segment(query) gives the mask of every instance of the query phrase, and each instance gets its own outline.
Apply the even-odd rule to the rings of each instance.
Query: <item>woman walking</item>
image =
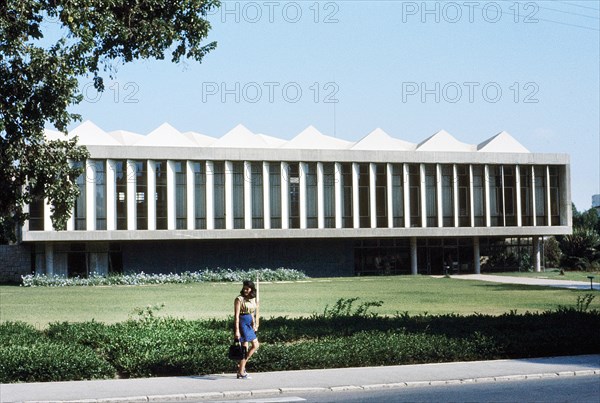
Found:
[[[234,301],[234,319],[235,323],[234,334],[235,339],[240,341],[246,349],[247,353],[245,358],[239,361],[238,366],[237,379],[248,379],[248,375],[246,371],[246,365],[251,356],[255,353],[259,346],[259,343],[256,334],[258,327],[258,319],[255,314],[258,307],[256,296],[256,289],[255,284],[251,281],[247,280],[243,282],[243,287],[239,295]],[[248,350],[248,343],[252,343],[252,347]]]

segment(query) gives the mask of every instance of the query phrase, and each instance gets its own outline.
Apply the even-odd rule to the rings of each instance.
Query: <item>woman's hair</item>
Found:
[[[240,290],[240,295],[244,296],[243,292],[243,288],[245,287],[249,287],[251,291],[249,297],[252,298],[256,298],[256,288],[255,284],[251,281],[250,280],[246,280],[244,281],[243,282],[243,287],[241,291]]]

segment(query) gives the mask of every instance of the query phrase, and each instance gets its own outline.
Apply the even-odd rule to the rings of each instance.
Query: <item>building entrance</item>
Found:
[[[430,274],[437,275],[450,274],[469,273],[473,271],[473,247],[471,238],[425,238],[417,240],[417,270],[419,274]]]

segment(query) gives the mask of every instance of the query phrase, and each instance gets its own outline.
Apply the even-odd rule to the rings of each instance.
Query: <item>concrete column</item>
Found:
[[[504,166],[500,166],[501,178],[502,199],[502,211],[503,219],[502,226],[506,227],[506,219],[505,196],[505,192],[504,171]]]
[[[388,228],[393,228],[394,226],[393,222],[394,216],[394,212],[393,205],[394,207],[393,193],[392,188],[393,190],[393,184],[392,180],[393,176],[393,166],[391,163],[387,163],[386,166],[386,208],[388,220]]]
[[[479,237],[474,237],[473,240],[473,259],[474,273],[476,274],[480,274],[481,270],[480,263],[480,244]]]
[[[96,170],[95,161],[88,159],[85,162],[84,170],[85,202],[86,226],[86,231],[94,231],[96,228]]]
[[[213,161],[206,161],[206,221],[206,228],[209,230],[213,230],[215,227],[214,199],[214,165]]]
[[[44,231],[51,231],[53,230],[51,218],[51,205],[48,198],[46,198],[43,205],[44,209],[43,213],[44,217]],[[74,231],[74,211],[72,211],[71,215],[67,223],[67,231]]]
[[[106,161],[106,171],[105,175],[106,183],[106,219],[107,221],[106,228],[108,231],[115,230],[117,225],[116,208],[117,197],[116,188],[116,161],[110,159]]]
[[[167,183],[167,230],[176,230],[176,180],[175,165],[175,161],[168,160],[166,165]]]
[[[533,164],[530,168],[531,170],[530,175],[531,173],[531,189],[530,189],[532,204],[532,225],[535,226],[537,225],[537,212],[536,208],[537,204],[536,199],[536,183],[535,170]]]
[[[520,170],[520,165],[517,164],[515,167],[515,182],[516,202],[517,227],[522,227],[522,206],[521,193]]]
[[[418,274],[417,263],[417,241],[416,237],[411,237],[410,239],[410,243],[411,265],[411,273],[412,275],[416,275]]]
[[[570,165],[566,165],[558,168],[559,174],[559,186],[560,200],[559,204],[560,208],[560,225],[568,226],[572,226],[573,220],[572,214],[571,197],[571,193],[570,188],[571,184],[570,173]]]
[[[369,163],[369,205],[370,227],[373,228],[377,228],[377,219],[376,202],[377,204],[376,195],[376,165],[373,163]]]
[[[474,203],[474,184],[473,165],[469,163],[469,196],[470,212],[469,210],[470,218],[470,225],[471,227],[475,227]]]
[[[146,194],[147,212],[147,230],[156,230],[156,219],[157,221],[156,212],[156,166],[155,161],[151,160],[147,160],[147,190]]]
[[[547,226],[551,226],[552,225],[551,218],[551,212],[550,181],[550,171],[549,166],[546,166],[546,186],[545,190],[546,200],[546,214]]]
[[[436,164],[436,191],[437,195],[436,199],[437,205],[437,209],[438,227],[443,227],[443,204],[442,181],[442,169],[441,164]]]
[[[50,242],[46,242],[44,246],[45,246],[45,257],[46,273],[44,273],[48,276],[53,276],[54,274],[54,251],[53,244]]]
[[[299,203],[300,225],[300,229],[307,229],[307,185],[306,181],[307,163],[299,162]]]
[[[264,225],[264,229],[271,229],[271,223],[270,199],[270,179],[269,162],[264,161],[262,164],[263,186],[263,211]]]
[[[244,161],[243,164],[244,186],[244,229],[252,229],[252,169],[250,161]]]
[[[454,204],[453,209],[454,207],[454,227],[459,227],[459,196],[458,175],[458,171],[457,164],[453,164],[453,186]]]
[[[324,205],[324,180],[323,163],[318,161],[316,165],[317,173],[317,209],[318,223],[317,228],[325,228]]]
[[[225,161],[224,165],[225,175],[225,229],[234,229],[233,199],[233,168],[232,161]]]
[[[195,229],[195,185],[194,180],[195,182],[194,166],[193,162],[188,160],[186,163],[186,186],[187,208],[186,214],[187,216],[187,224],[186,226],[189,231]]]
[[[360,221],[359,198],[359,163],[352,163],[352,198],[353,198],[352,202],[353,210],[353,228],[360,228]]]
[[[127,230],[133,230],[137,229],[137,224],[136,220],[137,216],[136,207],[136,165],[134,160],[127,160],[126,172],[127,176],[127,194],[126,198],[127,208]]]
[[[282,162],[281,165],[281,229],[289,229],[289,175],[288,168],[289,166],[287,162]]]
[[[541,246],[540,237],[538,236],[533,236],[532,239],[532,264],[535,272],[541,272],[541,251],[540,244]]]
[[[342,168],[341,164],[336,162],[334,168],[335,181],[334,185],[335,199],[335,228],[343,228],[342,216],[343,212],[342,199]]]
[[[403,186],[404,208],[404,214],[405,228],[411,228],[410,202],[410,183],[408,169],[408,164],[404,163],[403,166]]]
[[[486,164],[484,167],[484,193],[485,201],[486,227],[491,227],[490,194],[489,186],[490,182],[489,169],[489,165]]]
[[[426,198],[426,181],[425,164],[420,163],[419,167],[420,171],[419,185],[420,183],[420,200],[421,222],[421,227],[427,227],[427,221]]]

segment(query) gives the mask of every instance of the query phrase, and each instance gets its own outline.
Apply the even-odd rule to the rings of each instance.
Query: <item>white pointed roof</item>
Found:
[[[351,149],[356,150],[379,150],[402,151],[406,151],[415,150],[416,144],[397,139],[392,137],[379,127],[353,145]]]
[[[529,150],[527,149],[510,135],[510,134],[505,131],[503,131],[485,141],[481,143],[476,147],[479,152],[496,152],[519,153],[529,153]]]
[[[263,138],[255,134],[241,124],[239,124],[219,139],[210,145],[212,147],[224,147],[247,148],[271,148],[270,144]]]
[[[263,134],[255,134],[240,123],[220,138],[216,138],[192,131],[182,133],[169,124],[164,123],[145,136],[140,134],[123,130],[118,130],[107,133],[90,121],[85,121],[66,135],[56,130],[44,129],[44,136],[51,140],[57,139],[64,140],[78,136],[80,145],[112,146],[117,145],[127,146],[184,147],[247,148],[324,150],[391,151],[458,152],[515,153],[530,153],[527,149],[508,133],[503,131],[477,145],[468,144],[459,141],[446,131],[441,130],[418,144],[411,143],[392,137],[380,128],[374,130],[357,142],[352,142],[325,135],[312,126],[309,126],[289,141]]]
[[[187,131],[189,132],[184,132],[183,135],[184,136],[199,146],[204,147],[210,146],[212,144],[217,141],[217,139],[206,135],[191,131]]]
[[[143,146],[182,147],[193,147],[197,145],[168,123],[164,123],[148,134],[135,145]]]
[[[354,144],[351,142],[324,135],[311,125],[304,130],[288,142],[283,144],[281,148],[304,149],[348,149]]]
[[[468,152],[476,150],[476,146],[460,142],[450,134],[444,130],[441,130],[436,133],[417,145],[416,151],[432,151],[455,152]]]
[[[92,122],[88,120],[84,122],[78,126],[70,132],[70,136],[78,136],[78,143],[84,145],[120,145],[120,143],[106,132],[98,127]]]
[[[123,130],[118,130],[107,133],[112,137],[116,140],[123,145],[131,145],[135,144],[144,138],[141,134]]]
[[[69,139],[73,137],[74,136],[70,133],[66,136],[65,133],[58,131],[50,129],[44,129],[44,137],[50,140],[65,140]]]
[[[259,134],[256,135],[260,137],[272,147],[279,147],[286,143],[286,140],[285,140],[259,133]]]

